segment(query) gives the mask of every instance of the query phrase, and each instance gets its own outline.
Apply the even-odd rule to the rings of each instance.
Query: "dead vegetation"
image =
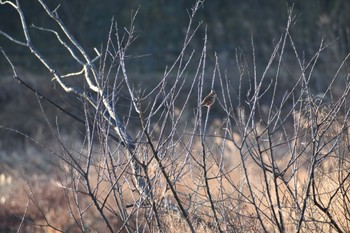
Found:
[[[207,38],[205,34],[201,52],[190,50],[189,45],[198,27],[192,20],[203,2],[197,1],[191,12],[182,50],[177,59],[166,70],[161,80],[145,90],[135,88],[133,80],[129,79],[128,66],[124,63],[129,48],[135,40],[134,22],[137,18],[137,12],[132,15],[131,24],[125,32],[121,32],[116,22],[112,22],[107,45],[91,57],[74,38],[59,17],[59,8],[49,9],[42,0],[38,0],[49,19],[57,24],[58,30],[34,26],[37,30],[57,36],[57,43],[68,51],[81,69],[62,74],[59,67],[53,67],[31,41],[24,15],[18,2],[0,1],[4,6],[16,8],[21,20],[26,41],[20,41],[0,30],[0,34],[9,40],[30,50],[52,75],[52,81],[79,100],[79,116],[69,112],[75,121],[83,123],[84,127],[66,131],[58,119],[52,118],[43,104],[51,100],[37,92],[39,110],[45,123],[44,134],[29,135],[24,132],[1,125],[1,129],[17,134],[29,142],[23,152],[38,160],[50,155],[50,163],[40,175],[17,172],[27,165],[16,166],[15,172],[8,168],[1,176],[1,231],[38,232],[223,232],[349,232],[349,149],[348,130],[349,114],[348,103],[350,86],[346,70],[347,56],[336,70],[326,91],[318,96],[311,92],[310,81],[319,58],[328,46],[322,42],[312,58],[302,60],[290,32],[294,13],[290,11],[284,33],[274,45],[268,65],[259,77],[256,71],[256,59],[252,37],[252,63],[241,53],[236,56],[239,84],[237,88],[232,88],[230,75],[220,69],[218,56],[214,53],[215,64],[208,65]],[[293,74],[293,80],[287,89],[280,90],[279,83],[288,70],[284,61],[286,55],[290,63],[291,56],[298,68]],[[213,106],[206,108],[198,107],[208,92],[215,89],[218,98]],[[2,51],[16,79],[25,84],[6,51]],[[335,93],[334,83],[340,78],[345,85]],[[190,75],[186,72],[190,65],[196,71]],[[72,131],[81,136],[72,138]],[[20,157],[23,163],[28,162],[27,158]],[[249,89],[242,86],[249,82]]]

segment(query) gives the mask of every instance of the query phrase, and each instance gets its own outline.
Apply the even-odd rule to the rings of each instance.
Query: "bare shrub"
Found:
[[[132,13],[130,26],[122,32],[114,20],[111,24],[107,44],[92,57],[74,38],[59,17],[59,8],[49,9],[42,0],[38,0],[49,18],[59,26],[57,30],[35,26],[33,28],[56,36],[58,44],[70,53],[80,70],[62,74],[59,67],[53,67],[31,41],[29,30],[19,2],[1,1],[1,5],[7,5],[16,9],[21,20],[25,41],[20,41],[0,30],[0,34],[11,41],[28,49],[53,75],[52,81],[57,83],[68,93],[72,93],[81,100],[83,116],[70,115],[85,125],[84,138],[78,147],[71,147],[60,130],[59,123],[53,124],[47,119],[47,124],[56,138],[59,148],[50,152],[60,160],[57,164],[61,169],[56,178],[59,189],[68,215],[74,220],[65,225],[62,221],[66,220],[45,217],[54,216],[62,212],[56,210],[53,214],[37,200],[49,196],[55,201],[55,197],[41,193],[29,192],[28,198],[39,211],[42,219],[32,223],[58,231],[67,231],[78,229],[83,232],[99,231],[122,232],[268,232],[349,231],[349,195],[348,120],[349,111],[347,105],[349,91],[348,74],[343,70],[349,54],[335,72],[327,91],[318,96],[313,93],[309,82],[319,58],[327,47],[322,40],[318,50],[309,60],[301,57],[290,33],[293,22],[292,10],[284,32],[276,42],[271,53],[269,61],[260,77],[256,71],[256,60],[252,38],[252,62],[248,62],[243,53],[237,52],[236,60],[239,73],[239,87],[233,89],[230,75],[221,70],[218,56],[214,53],[215,64],[208,64],[207,37],[205,33],[201,52],[191,50],[189,44],[200,26],[192,22],[202,2],[197,1],[189,15],[189,23],[184,38],[183,47],[177,59],[166,69],[162,78],[151,90],[138,89],[130,79],[126,62],[128,49],[136,38],[134,24],[137,12]],[[289,67],[285,62],[285,57],[299,69],[293,71],[291,85],[285,90],[280,90],[279,81]],[[201,100],[211,89],[216,91],[217,99],[213,106],[200,108]],[[341,93],[333,93],[335,79],[343,79],[345,85]],[[14,77],[23,83],[10,58],[3,52],[13,70]],[[248,94],[243,92],[245,83],[250,85]],[[36,91],[39,97],[49,100]],[[189,67],[195,72],[189,73]]]

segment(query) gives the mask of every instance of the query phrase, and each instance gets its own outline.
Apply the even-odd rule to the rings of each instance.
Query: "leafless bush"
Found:
[[[344,69],[349,56],[345,57],[335,74],[328,89],[319,96],[311,92],[310,81],[319,58],[327,47],[323,42],[310,60],[300,56],[290,32],[294,17],[291,11],[284,33],[275,44],[269,62],[261,76],[257,75],[254,42],[252,37],[252,61],[253,67],[249,67],[248,58],[237,52],[237,65],[240,75],[240,87],[232,88],[232,77],[221,70],[218,57],[214,53],[215,63],[208,65],[207,37],[205,36],[201,52],[190,50],[189,45],[193,36],[201,25],[193,22],[194,17],[203,2],[199,1],[192,7],[182,49],[174,63],[165,70],[163,77],[151,90],[136,89],[128,76],[128,49],[136,38],[134,23],[137,18],[137,11],[132,14],[130,27],[121,31],[116,22],[112,22],[107,44],[92,57],[82,48],[59,18],[59,8],[49,9],[42,0],[38,0],[46,14],[58,25],[59,31],[34,25],[34,29],[55,35],[59,44],[69,52],[81,69],[75,72],[61,74],[60,67],[53,67],[31,41],[29,29],[19,2],[1,1],[1,5],[8,5],[18,11],[26,41],[20,41],[4,32],[0,34],[11,41],[28,49],[53,75],[52,81],[56,82],[68,93],[72,93],[80,98],[85,114],[78,119],[85,124],[85,136],[79,150],[69,148],[59,127],[47,122],[56,137],[61,149],[53,153],[60,159],[63,172],[59,176],[58,185],[63,192],[68,214],[72,216],[74,226],[83,232],[106,229],[112,232],[182,232],[186,230],[193,232],[282,232],[331,231],[346,232],[350,231],[349,220],[349,197],[348,116],[347,102],[349,93],[348,76]],[[293,79],[287,90],[279,90],[279,81],[288,65],[283,62],[287,47],[291,47],[298,69],[293,71]],[[44,218],[44,225],[59,231],[68,231],[68,227],[45,217],[48,213],[40,206],[36,196],[30,193],[30,198]],[[201,99],[209,89],[215,89],[218,96],[213,107],[200,108]],[[341,75],[346,85],[341,94],[335,95],[333,91],[334,83]],[[250,83],[250,93],[243,93],[243,85],[247,79]],[[9,57],[3,52],[12,67],[15,78],[20,80]],[[105,228],[96,226],[93,221],[102,221]],[[194,74],[188,74],[189,66],[196,67]],[[126,98],[130,106],[124,107],[120,103]],[[213,119],[216,110],[222,113],[219,118]],[[194,101],[197,106],[193,109],[191,105]]]

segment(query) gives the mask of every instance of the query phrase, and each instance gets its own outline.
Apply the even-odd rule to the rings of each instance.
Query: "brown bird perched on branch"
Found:
[[[204,106],[210,108],[213,104],[214,103],[216,98],[216,94],[215,91],[211,90],[211,91],[203,100],[201,104],[201,106]]]

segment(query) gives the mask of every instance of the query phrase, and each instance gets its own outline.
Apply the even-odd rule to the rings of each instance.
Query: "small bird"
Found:
[[[214,103],[216,98],[216,94],[214,90],[211,90],[211,91],[203,100],[201,104],[201,106],[204,106],[210,108],[213,104]]]

